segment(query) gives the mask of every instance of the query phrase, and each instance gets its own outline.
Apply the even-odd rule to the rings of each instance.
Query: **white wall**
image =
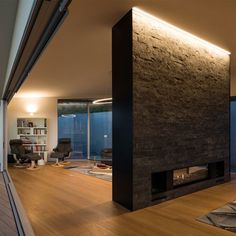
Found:
[[[49,153],[57,144],[57,99],[55,98],[13,98],[7,108],[7,112],[8,134],[8,144],[10,139],[14,139],[17,138],[17,118],[19,117],[40,117],[47,118],[48,122],[48,146],[47,146]],[[35,105],[37,108],[37,112],[32,116],[27,112],[27,106],[30,105]]]

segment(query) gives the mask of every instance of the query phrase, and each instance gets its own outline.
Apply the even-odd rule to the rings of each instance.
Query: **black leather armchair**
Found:
[[[64,160],[67,159],[71,157],[72,148],[71,147],[71,139],[69,138],[61,138],[58,140],[58,144],[57,147],[53,149],[53,154],[52,152],[50,158],[54,158],[56,159],[56,163],[52,166],[57,167],[62,167],[64,163],[65,164],[67,164],[70,162]],[[58,161],[61,160],[61,162]]]
[[[100,152],[101,159],[101,163],[112,166],[112,148],[106,148],[102,149],[101,154]]]
[[[10,140],[9,145],[10,143],[11,152],[13,155],[14,160],[15,158],[16,163],[15,167],[24,167],[23,163],[28,162],[30,161],[31,163],[30,167],[27,169],[32,170],[37,168],[36,161],[42,158],[37,154],[32,152],[33,151],[26,150],[24,146],[23,145],[23,141],[20,139],[12,139],[14,140]]]

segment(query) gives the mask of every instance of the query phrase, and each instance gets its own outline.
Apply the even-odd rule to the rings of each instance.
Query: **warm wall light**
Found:
[[[27,105],[26,109],[29,114],[30,112],[30,115],[33,115],[36,111],[37,113],[37,109],[38,109],[36,105],[34,104],[30,104],[28,105]]]
[[[98,99],[93,101],[93,104],[111,104],[112,102],[112,98],[105,98],[103,99]]]
[[[212,49],[219,51],[217,52],[222,52],[225,54],[231,54],[230,52],[215,45],[194,35],[179,28],[160,19],[134,6],[133,11],[136,13],[142,16],[145,16],[154,21],[161,26],[173,31],[180,33],[181,35],[185,37],[186,40],[193,40],[196,42],[200,43],[200,44],[211,48]]]

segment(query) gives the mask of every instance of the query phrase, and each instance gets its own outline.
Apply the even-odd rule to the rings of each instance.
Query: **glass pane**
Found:
[[[112,105],[110,104],[105,104],[101,105],[95,104],[91,104],[90,107],[90,156],[93,157],[98,157],[98,159],[101,155],[101,152],[105,149],[111,149],[112,147]]]
[[[87,110],[87,103],[70,102],[68,103],[58,103],[58,138],[70,138],[73,151],[72,154],[72,158],[76,159],[79,158],[87,158],[87,121],[88,117]]]

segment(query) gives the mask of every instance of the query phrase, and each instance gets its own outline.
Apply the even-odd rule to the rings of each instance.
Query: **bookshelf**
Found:
[[[45,118],[17,118],[17,138],[21,139],[23,142],[23,144],[27,150],[30,150],[34,152],[34,153],[38,153],[46,162],[47,160],[47,135],[48,131],[47,124],[47,119]]]

